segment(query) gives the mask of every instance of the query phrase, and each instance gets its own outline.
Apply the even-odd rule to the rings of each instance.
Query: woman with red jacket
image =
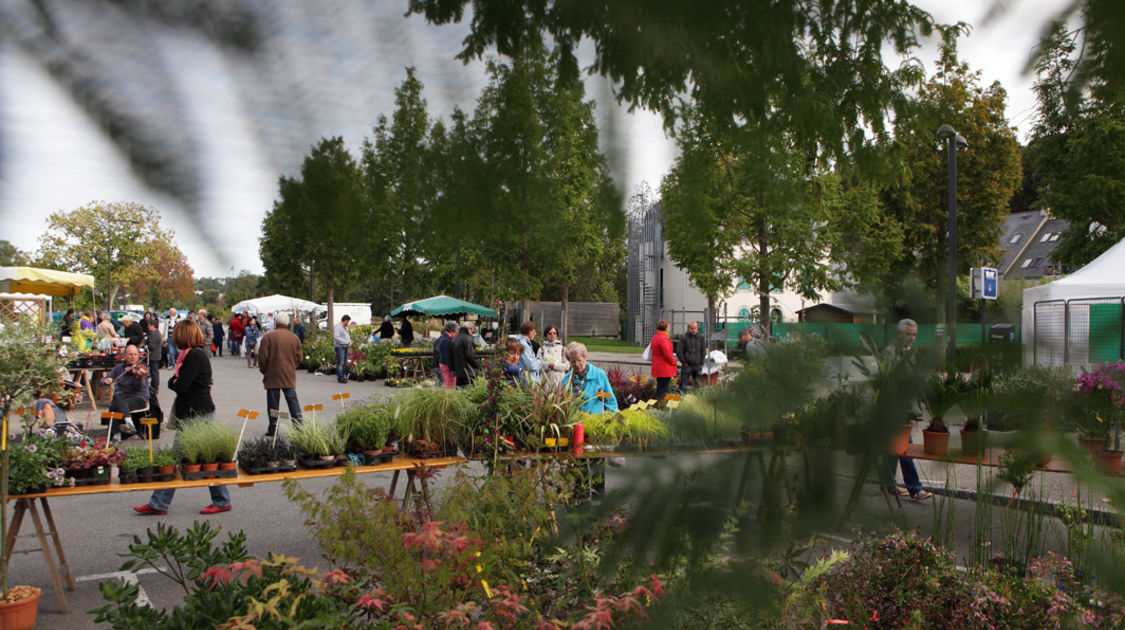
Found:
[[[660,319],[657,324],[657,330],[650,343],[651,366],[652,376],[657,379],[656,400],[662,400],[667,393],[671,379],[677,372],[677,365],[672,343],[668,331],[668,322]]]

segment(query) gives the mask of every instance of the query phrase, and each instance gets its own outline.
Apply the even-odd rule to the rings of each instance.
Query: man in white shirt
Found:
[[[333,334],[334,347],[336,356],[336,365],[337,379],[339,383],[347,383],[347,356],[352,342],[348,328],[351,317],[346,314],[341,318],[341,322],[334,327]]]
[[[176,361],[179,350],[172,340],[173,330],[175,325],[179,320],[178,311],[174,308],[170,308],[161,332],[166,344],[169,366],[174,366]]]

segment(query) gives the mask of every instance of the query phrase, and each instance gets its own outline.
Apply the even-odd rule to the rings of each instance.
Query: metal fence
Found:
[[[1041,301],[1034,304],[1025,350],[1030,349],[1030,363],[1042,366],[1056,366],[1067,365],[1080,367],[1125,360],[1125,297],[1107,297]]]

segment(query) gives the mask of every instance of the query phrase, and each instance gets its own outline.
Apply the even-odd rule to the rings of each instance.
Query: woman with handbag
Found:
[[[657,380],[656,397],[657,401],[663,400],[668,391],[671,379],[677,373],[677,364],[671,340],[668,331],[668,322],[660,319],[657,323],[657,330],[650,343],[651,367],[651,374]]]

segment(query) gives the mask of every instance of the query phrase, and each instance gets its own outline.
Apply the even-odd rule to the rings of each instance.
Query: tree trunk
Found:
[[[327,279],[327,331],[331,334],[335,324],[334,311],[334,277],[330,276]]]
[[[768,340],[772,335],[772,323],[770,315],[770,281],[772,277],[771,270],[762,262],[768,250],[768,238],[764,222],[759,226],[758,239],[758,263],[757,268],[758,272],[759,318],[763,337]]]
[[[563,344],[567,344],[568,316],[569,292],[569,283],[565,283],[562,288],[561,307],[561,318],[559,330],[559,338]]]

